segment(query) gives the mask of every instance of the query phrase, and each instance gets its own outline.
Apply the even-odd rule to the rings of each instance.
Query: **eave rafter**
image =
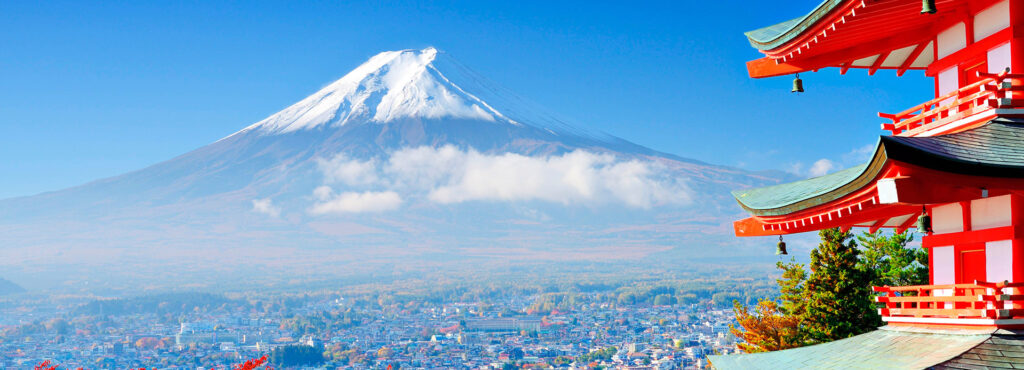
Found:
[[[882,65],[889,56],[892,51],[886,51],[881,54],[877,57],[872,65],[869,69],[868,74],[873,76]]]
[[[902,233],[911,227],[922,213],[919,212],[914,214],[905,221],[900,225],[895,228],[894,233]]]
[[[896,72],[897,76],[903,76],[907,70],[911,68],[911,66],[928,46],[931,42],[926,41],[918,44],[915,48],[901,64]]]
[[[869,227],[869,233],[874,233],[881,229],[890,218],[886,217],[885,218],[881,218]]]
[[[925,44],[925,49],[930,42],[932,34],[931,27],[922,27],[909,32],[868,43],[859,44],[846,49],[831,52],[804,59],[782,62],[766,57],[747,62],[748,71],[753,78],[771,77],[803,72],[829,66],[845,66],[845,68],[867,68],[852,65],[853,61],[878,55],[883,53],[887,55],[891,51],[917,45]],[[907,69],[925,69],[912,67],[913,61],[907,64]],[[918,58],[923,53],[918,52]]]

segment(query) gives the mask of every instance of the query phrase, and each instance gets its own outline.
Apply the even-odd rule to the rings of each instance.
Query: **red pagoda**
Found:
[[[828,228],[863,228],[872,232],[888,227],[900,232],[915,227],[923,228],[922,247],[929,250],[930,286],[874,287],[885,327],[861,336],[815,346],[761,354],[710,356],[717,368],[836,367],[943,368],[1024,367],[1024,323],[1024,0],[826,0],[806,16],[746,33],[749,42],[765,56],[746,63],[751,78],[791,75],[834,67],[843,75],[850,69],[866,69],[869,76],[887,68],[899,75],[915,69],[934,79],[934,99],[895,114],[879,113],[883,133],[869,163],[824,176],[787,184],[733,192],[738,202],[751,216],[733,223],[736,236],[763,236],[802,233]],[[799,79],[794,81],[794,91],[803,91]]]

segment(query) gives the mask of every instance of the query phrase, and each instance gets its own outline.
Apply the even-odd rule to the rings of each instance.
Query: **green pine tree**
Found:
[[[803,264],[795,262],[795,257],[790,262],[786,263],[782,262],[777,262],[777,268],[783,271],[781,278],[776,280],[780,290],[779,302],[781,311],[785,314],[798,317],[804,315],[806,309],[804,295],[804,286],[807,278],[807,274]]]
[[[867,233],[857,236],[858,243],[863,249],[861,260],[862,269],[874,272],[871,285],[876,286],[892,286],[923,285],[928,284],[929,279],[928,262],[928,251],[923,248],[907,248],[907,244],[913,240],[913,235],[909,232],[898,233],[887,236],[880,231],[873,233]]]
[[[821,243],[811,254],[810,275],[805,284],[805,311],[802,325],[811,341],[826,342],[849,337],[876,329],[881,322],[873,303],[873,296],[870,286],[875,274],[858,264],[859,252],[850,233],[834,229],[824,229],[819,232]]]

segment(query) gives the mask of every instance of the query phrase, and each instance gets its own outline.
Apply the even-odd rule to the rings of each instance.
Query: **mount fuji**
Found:
[[[665,154],[607,134],[574,126],[480,76],[445,53],[431,49],[382,52],[323,89],[269,117],[204,147],[143,169],[59,191],[0,201],[0,270],[24,286],[62,283],[73,277],[110,285],[107,280],[153,281],[199,279],[233,275],[235,271],[316,275],[405,266],[445,266],[451,263],[507,263],[511,261],[569,261],[731,255],[745,247],[731,236],[731,221],[743,215],[728,193],[732,189],[778,183],[789,178],[780,172],[749,172]]]

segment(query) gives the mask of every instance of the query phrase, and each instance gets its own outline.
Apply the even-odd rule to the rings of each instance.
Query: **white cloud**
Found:
[[[838,162],[825,158],[820,159],[814,162],[810,167],[805,169],[804,163],[800,162],[791,163],[787,166],[786,171],[798,176],[811,177],[816,177],[825,175],[838,169],[858,165],[870,160],[876,148],[876,144],[868,144],[853,149],[848,152],[841,155],[841,159]]]
[[[379,181],[376,169],[377,165],[376,160],[373,159],[362,161],[350,158],[344,154],[339,154],[327,160],[321,159],[316,160],[318,167],[323,174],[327,183],[339,183],[354,186],[370,185]]]
[[[835,163],[828,159],[823,158],[813,163],[811,167],[809,168],[808,173],[811,177],[816,177],[825,175],[832,171],[836,167]]]
[[[333,190],[328,186],[320,186],[313,190],[314,197],[319,201],[323,202],[329,200],[333,194]]]
[[[280,208],[273,205],[271,198],[264,198],[262,199],[256,199],[252,200],[253,207],[252,210],[257,213],[268,215],[275,218],[279,217],[281,212]]]
[[[619,202],[631,207],[644,208],[666,204],[685,204],[691,202],[691,192],[682,182],[665,174],[665,168],[653,162],[632,160],[622,161],[611,155],[593,153],[580,150],[556,156],[532,157],[511,153],[494,155],[481,153],[474,150],[460,150],[450,145],[439,148],[423,147],[398,151],[389,158],[387,171],[395,176],[399,183],[428,184],[428,199],[437,203],[446,204],[473,201],[526,201],[537,200],[565,204],[571,204]]]
[[[437,184],[448,182],[451,177],[459,173],[465,172],[466,160],[466,152],[451,145],[447,145],[439,148],[424,146],[399,150],[391,154],[384,169],[394,180],[396,186],[423,189],[434,188]]]
[[[803,166],[804,166],[802,162],[796,162],[788,165],[786,172],[788,172],[795,175],[802,176],[803,174]]]
[[[359,192],[343,192],[335,196],[328,187],[327,191],[322,190],[326,187],[318,187],[316,195],[319,201],[310,208],[309,212],[315,215],[353,213],[382,212],[396,209],[401,205],[402,201],[401,197],[395,191],[385,191],[377,192],[373,191]]]
[[[871,159],[871,156],[876,148],[877,145],[872,143],[854,149],[847,153],[842,156],[843,162],[852,165],[860,164],[866,162]]]
[[[513,153],[487,154],[446,145],[438,148],[426,146],[398,150],[383,160],[353,161],[341,155],[320,163],[327,183],[340,182],[350,185],[375,185],[380,192],[348,193],[334,196],[331,187],[322,186],[313,191],[318,202],[310,211],[315,214],[342,212],[360,212],[395,209],[402,203],[402,197],[419,197],[438,204],[452,204],[476,201],[510,202],[527,201],[541,201],[564,204],[597,204],[616,203],[644,209],[662,205],[684,205],[692,202],[692,192],[681,179],[675,177],[662,165],[652,161],[624,160],[609,154],[600,154],[579,150],[564,154],[532,157]],[[356,206],[370,201],[379,202],[380,206],[368,207]],[[365,179],[355,182],[340,179]]]

